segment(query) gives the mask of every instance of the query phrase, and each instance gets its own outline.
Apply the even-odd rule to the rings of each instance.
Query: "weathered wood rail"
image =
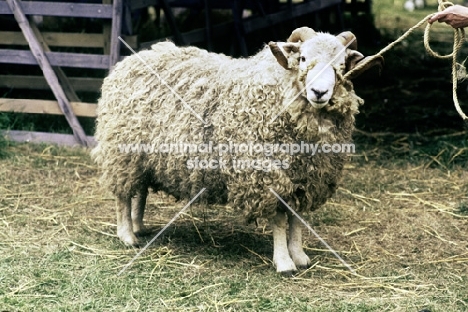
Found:
[[[42,71],[43,77],[34,76],[0,75],[0,86],[6,86],[15,87],[22,86],[29,89],[42,89],[46,88],[51,89],[57,101],[0,98],[0,111],[64,115],[74,135],[66,137],[62,135],[60,139],[61,144],[68,141],[68,145],[79,144],[85,146],[90,146],[91,142],[78,121],[77,116],[95,117],[96,104],[86,103],[81,103],[75,92],[75,87],[83,82],[83,78],[69,79],[59,67],[66,67],[110,70],[120,57],[120,43],[117,37],[121,35],[121,27],[123,4],[123,0],[105,1],[101,4],[95,3],[80,3],[8,0],[0,2],[0,14],[13,15],[22,32],[6,31],[0,31],[0,45],[28,45],[30,50],[18,49],[0,49],[0,63],[8,64],[39,65]],[[37,15],[102,19],[107,21],[102,34],[72,33],[65,33],[55,32],[41,33],[34,23],[30,22],[28,15]],[[103,49],[103,54],[52,52],[50,46],[80,47],[98,47]],[[8,131],[5,135],[14,140],[22,140],[26,137],[30,140],[38,139],[42,142],[47,135],[50,141],[54,142],[54,135],[28,132]],[[93,89],[101,85],[102,79],[88,79],[89,85],[94,85]],[[136,40],[128,40],[135,45]],[[77,87],[83,90],[83,85]]]

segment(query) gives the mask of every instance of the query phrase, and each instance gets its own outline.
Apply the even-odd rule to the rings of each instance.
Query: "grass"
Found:
[[[356,152],[346,167],[344,179],[336,195],[323,207],[305,218],[314,228],[359,274],[355,277],[310,233],[305,234],[304,246],[314,265],[291,278],[284,278],[275,273],[272,263],[272,234],[263,219],[256,225],[245,225],[233,207],[206,207],[194,206],[183,215],[120,276],[119,272],[140,250],[126,247],[115,236],[114,198],[98,186],[99,172],[88,156],[88,151],[43,145],[12,144],[0,145],[0,152],[7,154],[0,161],[0,311],[360,311],[468,311],[468,246],[466,240],[468,229],[468,149],[467,136],[451,103],[450,64],[426,56],[422,47],[422,29],[386,55],[386,65],[379,79],[372,75],[356,80],[356,91],[367,101],[357,118]],[[403,1],[385,1],[374,2],[375,21],[382,35],[376,46],[361,46],[373,54],[435,9],[433,0],[426,10],[409,13],[402,10]],[[151,230],[148,241],[184,206],[159,193],[150,195],[145,219]],[[434,43],[437,48],[450,50],[450,30],[437,24]],[[460,97],[467,97],[462,83]]]
[[[16,145],[7,147],[9,156],[0,163],[0,236],[0,307],[7,311],[418,311],[425,309],[432,311],[465,311],[468,307],[466,288],[468,274],[468,252],[465,238],[468,228],[466,209],[468,203],[467,148],[462,138],[453,136],[433,145],[401,149],[401,142],[416,140],[412,137],[379,139],[357,134],[357,153],[348,165],[342,186],[334,197],[322,208],[307,218],[314,228],[359,274],[355,277],[310,234],[306,235],[304,244],[313,264],[312,268],[299,272],[294,278],[284,278],[276,274],[272,265],[272,236],[268,226],[262,220],[258,226],[244,224],[233,209],[228,207],[194,207],[177,221],[121,275],[117,275],[139,250],[125,247],[115,236],[114,199],[99,188],[97,171],[86,151],[38,145]],[[184,206],[163,194],[152,194],[149,199],[146,220],[153,233],[146,238],[150,239]],[[442,152],[448,145],[456,157],[444,158]],[[396,153],[386,153],[386,149],[400,151]]]

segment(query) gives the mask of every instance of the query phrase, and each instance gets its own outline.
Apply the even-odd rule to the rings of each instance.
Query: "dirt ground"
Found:
[[[7,156],[0,161],[0,310],[9,311],[377,311],[468,311],[468,151],[467,132],[452,104],[450,62],[429,57],[422,48],[422,32],[418,32],[385,56],[386,64],[380,75],[372,71],[355,81],[356,92],[366,100],[357,118],[355,138],[356,152],[346,166],[344,178],[335,196],[323,207],[305,218],[311,225],[358,273],[354,276],[310,233],[305,230],[304,246],[313,263],[312,267],[286,279],[276,274],[272,264],[272,234],[263,220],[257,225],[245,225],[233,207],[222,206],[194,207],[181,216],[167,231],[120,276],[119,272],[140,250],[126,247],[117,239],[113,197],[98,185],[99,172],[86,150],[27,144],[6,147]],[[409,20],[387,15],[378,9],[376,16],[382,26],[381,35],[364,41],[362,49],[365,54],[375,53],[401,33],[406,24],[419,19],[419,15],[411,15]],[[151,194],[145,219],[151,230],[148,241],[184,206],[161,194]],[[464,110],[468,113],[467,84],[462,82],[458,93]],[[450,40],[433,44],[442,51],[450,51],[451,45]],[[468,56],[468,49],[462,48],[461,60]]]

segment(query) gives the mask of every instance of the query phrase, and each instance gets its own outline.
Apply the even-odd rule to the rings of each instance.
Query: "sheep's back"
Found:
[[[192,195],[201,183],[219,185],[223,188],[222,171],[203,172],[187,169],[187,160],[195,156],[186,154],[134,153],[120,153],[117,147],[122,144],[153,144],[158,147],[164,144],[177,143],[190,143],[197,144],[218,140],[213,130],[226,121],[219,119],[213,120],[214,113],[222,107],[232,111],[240,104],[248,107],[252,105],[252,98],[260,100],[269,96],[278,83],[278,76],[283,70],[270,55],[269,51],[262,51],[260,56],[247,59],[233,59],[225,55],[212,53],[192,47],[178,48],[170,42],[154,45],[151,49],[128,57],[117,64],[110,75],[104,80],[101,97],[98,104],[98,113],[96,135],[98,145],[92,153],[96,161],[103,169],[103,182],[116,194],[133,194],[147,176],[149,172],[165,185],[158,185],[165,189],[177,188],[180,197]],[[271,106],[281,99],[278,90],[269,102]]]

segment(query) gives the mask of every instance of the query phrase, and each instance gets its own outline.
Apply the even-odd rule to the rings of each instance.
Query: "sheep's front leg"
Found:
[[[140,235],[144,234],[144,228],[143,219],[146,202],[148,191],[147,187],[143,187],[140,191],[136,196],[136,197],[132,199],[132,204],[131,217],[132,221],[133,231],[136,235]]]
[[[124,197],[126,198],[119,197],[117,200],[117,205],[116,209],[117,215],[117,235],[125,244],[133,246],[138,246],[138,240],[133,232],[132,220],[131,213],[131,197]]]
[[[285,212],[280,212],[278,211],[275,217],[271,220],[270,220],[273,232],[273,241],[274,245],[273,260],[275,266],[278,272],[289,276],[292,272],[297,271],[296,267],[289,254],[287,244],[287,216]]]
[[[288,247],[289,253],[293,261],[298,268],[304,269],[310,267],[311,263],[310,259],[303,250],[302,243],[302,234],[301,221],[295,216],[289,213],[289,236]]]

